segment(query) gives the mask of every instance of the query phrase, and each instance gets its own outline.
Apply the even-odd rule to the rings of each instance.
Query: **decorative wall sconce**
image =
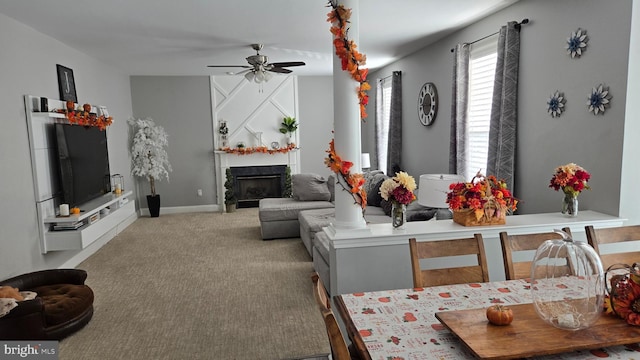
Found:
[[[548,113],[554,118],[559,117],[563,113],[566,100],[562,92],[556,91],[547,101],[547,105]]]

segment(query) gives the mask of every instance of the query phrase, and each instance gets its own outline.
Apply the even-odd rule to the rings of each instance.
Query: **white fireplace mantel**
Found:
[[[256,153],[240,155],[219,150],[214,151],[215,160],[217,192],[217,202],[220,209],[224,212],[224,196],[225,190],[224,185],[226,178],[226,170],[231,167],[261,166],[280,165],[285,165],[289,166],[291,170],[291,174],[295,174],[299,173],[299,161],[300,153],[299,149],[294,149],[285,153],[276,153],[272,154],[266,153]]]

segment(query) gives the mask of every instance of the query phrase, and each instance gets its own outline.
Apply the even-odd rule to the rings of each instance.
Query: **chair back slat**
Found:
[[[351,355],[347,345],[331,307],[329,298],[323,283],[318,274],[314,272],[312,276],[314,296],[324,320],[332,352],[333,359],[340,360],[351,360]]]
[[[601,228],[597,229],[590,225],[585,227],[588,242],[600,256],[605,271],[611,265],[618,263],[631,265],[636,262],[640,262],[640,250],[633,250],[640,247],[640,243],[634,244],[630,242],[640,241],[640,225],[623,226],[610,228]],[[616,244],[614,243],[629,243],[626,247],[629,251],[623,251],[611,252],[603,251],[602,245]]]
[[[506,232],[502,232],[499,234],[501,242],[505,274],[507,280],[530,278],[531,265],[533,258],[532,254],[531,259],[514,261],[514,253],[519,253],[525,251],[537,250],[539,246],[547,240],[556,239],[563,239],[560,234],[553,232],[511,235]],[[566,227],[561,230],[571,235],[570,229]],[[570,270],[570,262],[567,260],[566,270]],[[561,271],[562,267],[558,267],[557,271]],[[564,254],[558,254],[560,257]]]
[[[425,241],[419,242],[414,238],[409,239],[409,243],[414,284],[414,287],[425,287],[452,284],[480,282],[485,282],[489,281],[486,255],[481,234],[475,234],[472,238],[432,241]],[[451,268],[422,269],[420,262],[423,259],[433,259],[454,256],[461,256],[464,255],[475,255],[476,264],[474,265]]]

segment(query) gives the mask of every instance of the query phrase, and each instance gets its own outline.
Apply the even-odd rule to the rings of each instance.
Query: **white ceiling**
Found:
[[[304,61],[307,66],[291,68],[296,75],[327,75],[332,73],[332,43],[326,16],[330,9],[326,0],[71,0],[0,0],[0,12],[66,44],[116,67],[131,75],[218,75],[243,70],[238,68],[206,68],[207,64],[246,65],[245,57],[256,53],[249,46],[253,43],[264,43],[262,54],[269,56],[270,62]],[[357,42],[359,51],[367,55],[367,67],[374,69],[407,55],[452,32],[517,1],[510,0],[361,0],[353,16],[359,16],[360,38]]]

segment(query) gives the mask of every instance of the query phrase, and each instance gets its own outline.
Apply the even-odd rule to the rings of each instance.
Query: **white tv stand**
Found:
[[[129,196],[133,194],[131,190],[120,195],[108,194],[90,201],[80,206],[81,212],[80,214],[64,217],[58,216],[45,218],[42,222],[50,227],[44,231],[44,244],[47,251],[79,249],[85,248],[96,240],[109,233],[114,232],[113,236],[119,232],[118,226],[135,212],[135,205],[134,201],[129,201]],[[82,222],[82,226],[74,230],[53,230],[53,226],[57,224],[75,223]]]
[[[107,194],[81,205],[81,214],[65,217],[57,216],[58,206],[61,202],[61,187],[57,178],[55,142],[55,123],[68,123],[65,115],[51,110],[64,108],[65,104],[58,100],[48,99],[48,111],[40,112],[40,97],[25,95],[24,99],[30,149],[35,201],[38,219],[40,244],[41,252],[45,254],[50,251],[75,250],[81,250],[101,239],[108,241],[138,218],[135,209],[135,201],[131,199],[133,191],[126,191],[119,195]],[[56,224],[71,224],[82,221],[82,226],[76,229],[68,230],[52,230]]]

